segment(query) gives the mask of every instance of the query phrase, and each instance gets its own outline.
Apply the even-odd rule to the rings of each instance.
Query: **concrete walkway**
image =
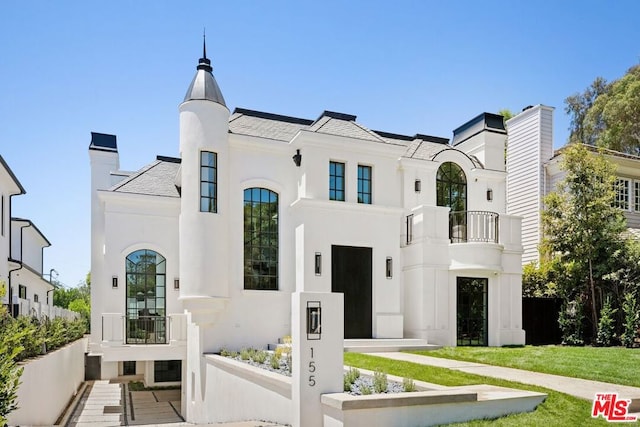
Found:
[[[375,356],[450,369],[458,371],[516,382],[544,387],[580,398],[592,401],[597,393],[618,393],[619,397],[632,400],[630,411],[635,413],[640,412],[640,388],[581,379],[572,378],[556,375],[532,372],[518,369],[501,367],[477,363],[445,359],[408,353],[392,352],[366,353]]]

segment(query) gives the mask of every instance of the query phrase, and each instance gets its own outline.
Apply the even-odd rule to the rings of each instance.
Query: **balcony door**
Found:
[[[465,173],[460,166],[452,162],[445,162],[439,167],[436,178],[437,202],[437,206],[450,207],[450,238],[453,243],[457,243],[466,241],[467,235],[467,185]]]
[[[166,261],[164,257],[155,251],[143,249],[133,252],[126,257],[126,340],[128,344],[153,344],[166,343]]]

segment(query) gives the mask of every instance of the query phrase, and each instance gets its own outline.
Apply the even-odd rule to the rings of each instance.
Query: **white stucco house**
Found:
[[[2,302],[13,316],[23,315],[55,317],[76,317],[72,313],[53,306],[53,299],[54,286],[43,277],[43,263],[44,249],[52,244],[31,220],[16,217],[12,217],[12,197],[25,194],[25,190],[4,159],[0,155],[0,282],[5,283],[6,289]]]
[[[507,193],[507,213],[522,217],[522,244],[523,248],[522,263],[538,262],[540,257],[538,247],[543,237],[541,215],[544,197],[551,192],[556,190],[556,185],[566,174],[560,167],[562,160],[564,147],[554,150],[553,145],[553,107],[542,105],[528,107],[507,122],[508,136],[507,163],[508,180]],[[631,235],[640,237],[640,157],[610,150],[604,150],[605,157],[616,166],[616,198],[615,203],[623,212],[627,221],[628,229]]]
[[[521,218],[506,213],[505,130],[502,117],[484,112],[456,129],[452,140],[420,134],[409,136],[371,130],[355,120],[357,116],[327,111],[312,120],[238,108],[229,111],[205,53],[180,108],[180,158],[158,157],[135,172],[120,171],[116,135],[92,133],[90,146],[92,219],[91,226],[92,318],[91,355],[98,360],[100,377],[111,378],[126,374],[143,375],[146,383],[181,382],[187,420],[204,419],[194,415],[204,403],[202,356],[222,348],[263,347],[291,333],[291,294],[296,290],[344,293],[344,338],[420,338],[440,345],[490,345],[525,344],[521,315]]]

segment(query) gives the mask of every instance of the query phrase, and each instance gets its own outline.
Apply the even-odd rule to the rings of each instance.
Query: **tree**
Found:
[[[544,198],[545,208],[542,213],[542,219],[544,235],[541,248],[548,257],[557,259],[563,280],[558,280],[558,291],[565,303],[576,302],[584,305],[591,319],[593,338],[597,335],[598,317],[602,301],[598,299],[601,294],[611,294],[611,281],[607,280],[607,275],[617,270],[617,257],[626,249],[622,233],[627,227],[621,210],[613,206],[614,198],[615,166],[606,160],[602,153],[594,153],[581,144],[573,144],[563,149],[563,160],[561,166],[566,174],[556,190]]]
[[[505,108],[500,110],[496,113],[502,116],[503,116],[505,124],[509,119],[517,115],[510,110]]]
[[[608,91],[609,85],[603,77],[597,77],[591,85],[581,94],[577,93],[566,98],[565,101],[565,112],[571,117],[569,143],[581,143],[594,145],[598,135],[592,135],[593,129],[585,132],[585,120],[588,113],[598,97]]]
[[[623,77],[610,83],[599,77],[587,88],[583,94],[574,94],[565,100],[565,111],[571,116],[570,137],[570,142],[581,142],[586,144],[599,146],[613,150],[635,155],[640,155],[640,65],[635,65],[629,69]]]

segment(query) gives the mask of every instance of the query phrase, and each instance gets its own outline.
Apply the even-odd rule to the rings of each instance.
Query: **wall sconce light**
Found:
[[[420,193],[421,191],[421,181],[420,179],[416,179],[414,183],[414,189],[416,193]]]
[[[321,275],[322,263],[322,256],[320,252],[316,252],[315,255],[315,275],[319,276]]]
[[[301,165],[302,156],[300,153],[300,149],[296,149],[296,154],[292,157],[294,162],[297,167],[300,167]]]
[[[307,335],[307,340],[321,340],[321,305],[320,301],[307,301],[307,329],[306,327]]]
[[[117,276],[113,276],[112,279],[112,288],[117,288],[118,286],[118,278]]]
[[[488,189],[486,195],[488,201],[492,201],[493,199],[493,193],[492,189]]]
[[[386,260],[386,278],[391,280],[392,276],[393,264],[392,259],[391,257],[387,257]]]
[[[176,289],[176,290],[180,288],[179,278],[178,280],[178,278],[174,278],[174,289]]]

